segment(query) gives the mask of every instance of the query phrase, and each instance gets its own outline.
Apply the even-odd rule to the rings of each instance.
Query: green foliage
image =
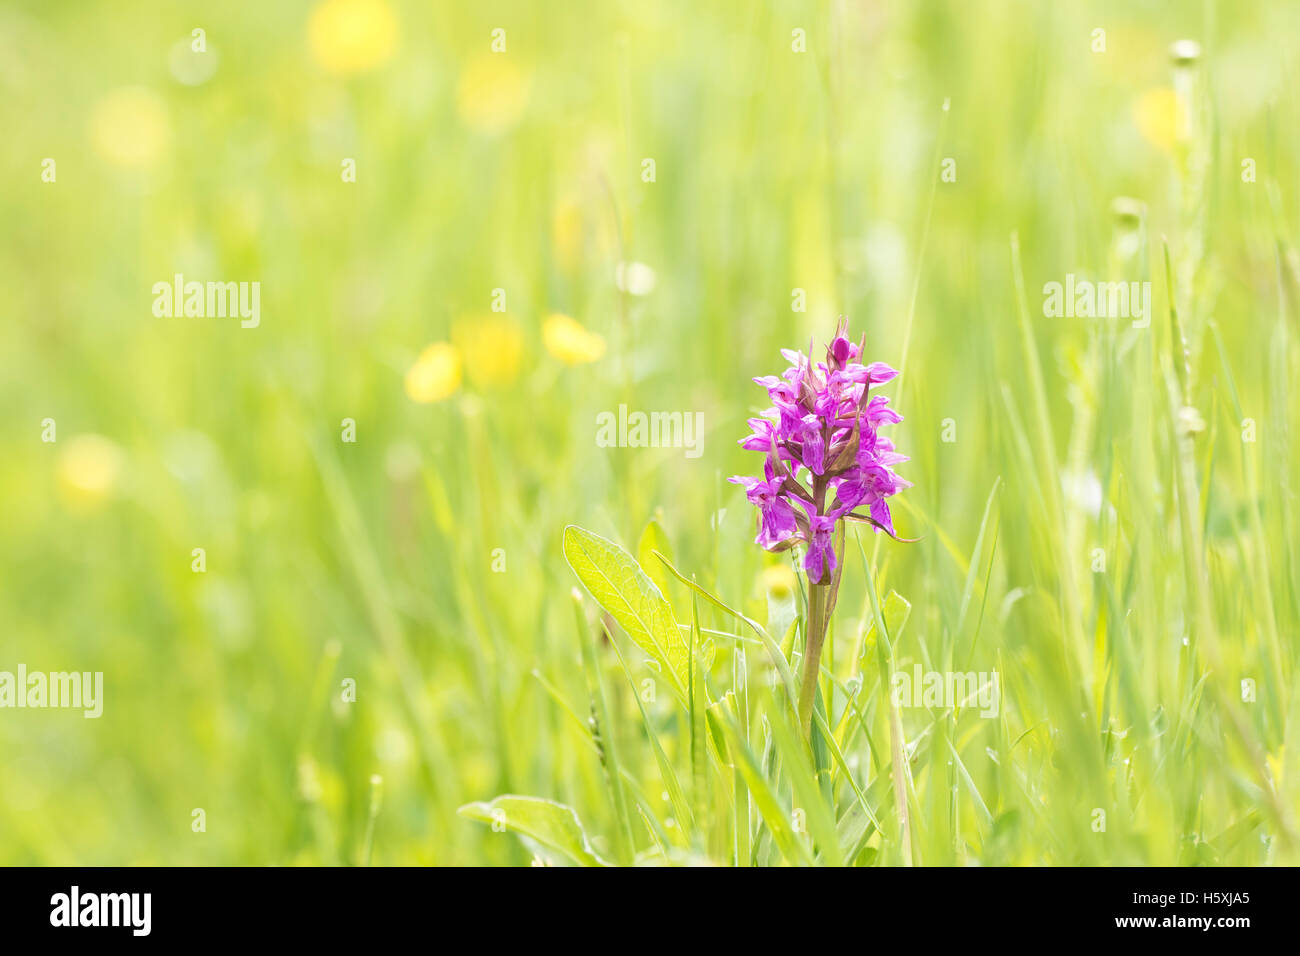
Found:
[[[460,808],[459,813],[464,817],[508,829],[566,857],[575,864],[587,866],[605,866],[610,865],[593,851],[576,813],[572,808],[552,801],[531,797],[502,795],[489,802],[470,803]]]
[[[605,539],[575,526],[564,528],[563,541],[564,557],[579,580],[640,648],[652,658],[679,693],[685,693],[690,679],[690,650],[683,639],[671,607],[651,579],[627,552]]]
[[[0,282],[7,306],[0,327],[0,671],[102,671],[105,711],[0,708],[0,864],[324,865],[598,863],[762,865],[1294,865],[1300,862],[1300,521],[1296,504],[1300,410],[1300,102],[1293,76],[1300,7],[1277,0],[1248,4],[824,4],[801,0],[458,4],[363,0],[376,28],[332,34],[324,4],[15,3],[0,5]],[[759,473],[759,457],[735,444],[764,398],[750,378],[781,370],[779,350],[824,340],[841,312],[866,336],[868,356],[904,369],[887,387],[910,489],[894,499],[901,542],[851,532],[808,745],[792,715],[807,601],[796,554],[769,555],[754,545],[754,512],[727,476]],[[151,314],[152,286],[180,272],[196,280],[261,281],[261,323]],[[1147,322],[1047,315],[1043,288],[1067,278],[1151,283]],[[597,418],[620,410],[700,413],[699,447],[612,447],[597,441]],[[994,704],[941,694],[894,699],[894,682],[919,673],[997,675]],[[408,376],[435,342],[460,358],[459,376],[436,401]],[[1168,45],[1196,37],[1203,55],[1176,75]],[[189,49],[197,25],[213,59]]]

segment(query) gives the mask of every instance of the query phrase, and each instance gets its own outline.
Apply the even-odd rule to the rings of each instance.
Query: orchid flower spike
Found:
[[[845,319],[841,320],[821,362],[789,349],[781,352],[791,365],[779,376],[762,376],[753,380],[767,390],[772,407],[749,422],[751,433],[739,442],[744,448],[765,453],[763,479],[737,476],[728,480],[744,486],[749,499],[759,510],[757,543],[768,550],[784,550],[798,543],[807,544],[804,565],[811,584],[827,584],[841,563],[833,544],[840,520],[862,521],[895,536],[888,498],[912,484],[895,473],[892,467],[908,460],[879,429],[903,421],[884,396],[870,394],[870,390],[893,380],[899,373],[883,362],[861,363],[864,343],[850,340]]]

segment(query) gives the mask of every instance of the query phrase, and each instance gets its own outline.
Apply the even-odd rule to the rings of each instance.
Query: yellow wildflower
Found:
[[[461,384],[462,366],[460,353],[452,344],[440,342],[429,346],[422,352],[406,375],[404,387],[409,398],[418,403],[430,403],[443,400],[455,393]]]
[[[503,54],[481,53],[467,64],[461,72],[457,93],[457,108],[460,118],[470,127],[481,132],[499,133],[508,129],[518,121],[528,102],[530,86],[529,76],[508,56]]]
[[[553,313],[544,320],[542,332],[544,345],[551,355],[568,365],[576,365],[595,362],[605,354],[605,340],[599,335],[586,329],[571,317],[560,313]]]
[[[78,508],[95,507],[113,493],[123,466],[124,455],[115,443],[100,435],[86,434],[77,436],[61,449],[56,468],[56,478],[60,493],[67,503]]]
[[[467,376],[476,385],[503,385],[514,381],[518,374],[524,349],[522,336],[516,324],[504,315],[491,313],[463,317],[454,324],[452,330],[452,341],[464,357]]]
[[[395,50],[397,41],[397,21],[386,0],[325,0],[313,10],[308,23],[308,42],[313,57],[327,72],[344,75],[364,72],[380,65],[389,59]]]
[[[1140,133],[1148,142],[1163,150],[1172,150],[1176,141],[1179,104],[1174,90],[1167,87],[1159,87],[1145,91],[1135,103],[1133,110],[1134,120]]]
[[[781,563],[765,567],[760,574],[760,581],[762,588],[765,593],[777,598],[786,598],[793,594],[796,582],[794,571],[788,563]]]
[[[117,166],[133,169],[148,167],[156,163],[170,145],[171,133],[166,105],[158,94],[145,87],[122,87],[109,92],[96,103],[90,116],[89,129],[91,145],[101,157]]]

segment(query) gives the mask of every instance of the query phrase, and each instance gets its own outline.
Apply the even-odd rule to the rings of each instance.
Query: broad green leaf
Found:
[[[583,866],[611,866],[609,862],[600,857],[592,847],[575,811],[567,805],[537,797],[512,795],[501,795],[489,802],[475,802],[459,807],[458,814],[467,818],[504,827],[529,838]]]
[[[679,697],[684,697],[689,674],[688,649],[670,606],[660,590],[626,551],[608,540],[571,524],[563,530],[563,552],[570,567],[595,600],[613,617],[635,643],[658,664],[663,674],[668,677]]]

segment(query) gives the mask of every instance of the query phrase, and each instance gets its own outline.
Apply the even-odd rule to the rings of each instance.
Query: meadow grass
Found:
[[[0,709],[0,862],[8,864],[432,864],[625,863],[969,865],[1295,864],[1300,861],[1300,572],[1295,494],[1300,253],[1296,251],[1297,110],[1291,5],[819,4],[800,2],[469,6],[364,0],[355,34],[337,35],[314,3],[241,8],[16,2],[0,10],[3,256],[0,666],[104,672],[104,713]],[[892,500],[902,542],[850,529],[809,744],[794,714],[808,593],[798,560],[754,545],[754,512],[727,476],[758,473],[758,456],[734,444],[765,401],[750,377],[780,371],[779,349],[825,343],[841,313],[902,376],[883,389],[906,420],[892,430],[914,486]],[[174,275],[261,282],[261,324],[150,315],[151,286]],[[1048,317],[1042,289],[1067,277],[1152,283],[1149,321]],[[598,445],[596,417],[619,408],[702,413],[702,452]],[[997,674],[996,714],[971,699],[916,707],[888,689],[921,672]],[[441,401],[414,401],[406,375],[433,342],[451,343],[464,371]],[[603,355],[586,362],[546,338],[546,317],[558,311],[603,339]],[[182,48],[199,25],[219,59],[208,79]],[[1170,44],[1190,37],[1200,54],[1171,62]],[[645,263],[655,282],[637,284],[619,263]]]

